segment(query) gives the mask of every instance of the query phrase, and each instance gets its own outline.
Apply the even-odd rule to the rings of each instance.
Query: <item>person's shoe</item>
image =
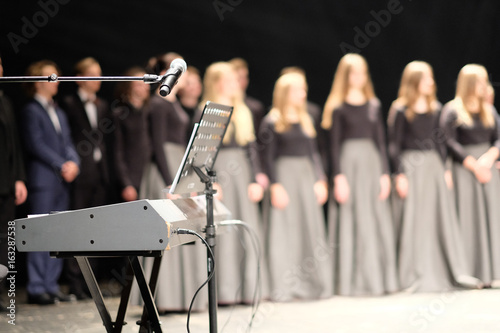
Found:
[[[75,295],[76,299],[79,300],[86,300],[90,299],[90,295],[89,297],[85,292],[81,292],[79,293],[73,293],[71,294]]]
[[[63,293],[60,291],[56,292],[58,293],[50,293],[50,298],[51,296],[54,300],[54,302],[72,302],[76,301],[76,299],[75,295],[71,294],[68,295]]]
[[[45,305],[54,304],[55,300],[52,296],[47,293],[43,293],[41,294],[28,294],[28,304],[32,304]]]

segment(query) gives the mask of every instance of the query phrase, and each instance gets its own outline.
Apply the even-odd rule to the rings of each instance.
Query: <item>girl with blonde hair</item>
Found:
[[[397,290],[395,263],[395,248],[394,233],[389,206],[387,199],[390,192],[389,170],[386,153],[384,126],[379,101],[375,96],[366,61],[363,57],[357,54],[346,54],[340,61],[335,75],[331,91],[326,102],[321,126],[329,133],[329,150],[333,183],[332,199],[329,206],[329,236],[334,250],[334,269],[335,293],[342,295],[379,295]]]
[[[276,82],[273,97],[273,108],[264,120],[259,133],[265,144],[263,151],[263,164],[270,181],[270,209],[265,209],[268,220],[268,238],[267,242],[271,288],[271,298],[275,301],[287,301],[295,299],[316,299],[331,296],[331,260],[329,256],[318,257],[314,254],[327,248],[325,224],[322,208],[327,199],[327,187],[326,178],[316,146],[316,132],[314,128],[313,121],[306,108],[307,87],[304,75],[297,73],[289,73],[281,76]],[[290,272],[302,268],[301,273],[290,280]],[[308,269],[303,269],[306,264]],[[313,262],[307,262],[314,258]]]
[[[493,106],[486,99],[489,82],[487,71],[483,66],[475,64],[468,64],[461,69],[458,76],[455,99],[445,105],[441,119],[441,125],[444,131],[448,150],[453,160],[452,168],[459,222],[465,245],[467,273],[481,279],[487,286],[500,278],[500,205],[500,176],[494,168],[494,162],[498,159],[500,150],[499,126],[497,113]]]
[[[400,216],[395,217],[398,227],[398,269],[400,285],[405,290],[430,292],[447,290],[458,284],[469,286],[480,286],[480,280],[465,276],[465,255],[451,194],[446,184],[444,162],[446,155],[446,148],[439,129],[439,118],[441,106],[436,97],[436,87],[431,66],[427,62],[413,61],[406,66],[403,72],[398,97],[392,104],[389,119],[389,153],[395,175],[395,191],[402,202],[403,209]]]
[[[262,229],[262,225],[258,202],[262,200],[263,194],[263,188],[255,182],[257,174],[261,172],[260,164],[255,145],[255,136],[251,112],[243,101],[243,93],[239,85],[234,67],[226,62],[218,62],[209,66],[206,70],[203,81],[203,92],[201,110],[207,101],[233,106],[233,113],[214,167],[217,174],[218,189],[221,200],[231,212],[233,218],[243,221],[250,225],[260,237]],[[217,268],[218,300],[220,304],[250,303],[254,300],[256,284],[261,283],[261,297],[265,296],[265,273],[258,271],[257,260],[249,235],[242,228],[226,227],[231,229],[218,235],[216,248]]]

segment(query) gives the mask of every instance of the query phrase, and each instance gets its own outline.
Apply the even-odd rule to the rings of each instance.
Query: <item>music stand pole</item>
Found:
[[[233,107],[207,101],[203,110],[199,123],[196,123],[180,166],[178,170],[169,192],[172,194],[184,194],[204,191],[206,198],[206,214],[207,224],[204,230],[207,244],[207,266],[208,276],[212,276],[208,283],[210,333],[217,333],[217,301],[215,268],[215,258],[213,262],[209,252],[215,253],[216,231],[214,223],[214,195],[217,191],[213,189],[213,185],[216,180],[216,173],[213,171],[215,162],[232,115]]]
[[[192,167],[205,185],[206,209],[207,223],[205,233],[206,241],[210,247],[207,251],[207,273],[209,277],[214,270],[214,264],[212,261],[210,254],[210,249],[215,255],[216,234],[215,223],[214,225],[213,196],[218,192],[212,188],[216,178],[216,171],[207,171],[207,175],[198,167],[194,166]],[[208,283],[209,313],[209,321],[210,333],[217,333],[217,297],[216,276],[214,274]]]

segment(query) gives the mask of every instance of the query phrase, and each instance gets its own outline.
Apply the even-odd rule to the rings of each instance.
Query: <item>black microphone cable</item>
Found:
[[[257,257],[257,275],[256,284],[252,301],[252,308],[251,315],[249,323],[247,327],[247,332],[250,332],[252,327],[253,321],[258,311],[260,304],[260,282],[261,276],[260,272],[261,264],[261,255],[259,238],[256,232],[249,224],[244,222],[240,220],[227,220],[216,224],[219,226],[235,226],[242,227],[250,235],[251,243]],[[229,321],[231,316],[230,315],[220,333],[222,333],[225,327]],[[244,239],[239,239],[242,244],[244,247]]]
[[[188,310],[186,326],[188,333],[190,333],[190,317],[192,310],[193,305],[196,298],[198,294],[201,290],[213,277],[215,273],[215,259],[214,254],[211,248],[207,242],[203,237],[193,230],[179,228],[174,230],[174,233],[179,234],[188,234],[193,235],[201,239],[209,251],[210,257],[212,261],[212,265],[213,265],[211,274],[207,278],[203,284],[197,289],[192,299]]]

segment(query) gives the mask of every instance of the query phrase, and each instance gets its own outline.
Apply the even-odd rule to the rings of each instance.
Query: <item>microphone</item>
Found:
[[[179,58],[177,58],[171,62],[170,68],[168,69],[166,73],[163,77],[162,82],[160,88],[160,95],[164,97],[170,94],[172,89],[175,85],[182,74],[186,71],[187,65],[185,61]]]

